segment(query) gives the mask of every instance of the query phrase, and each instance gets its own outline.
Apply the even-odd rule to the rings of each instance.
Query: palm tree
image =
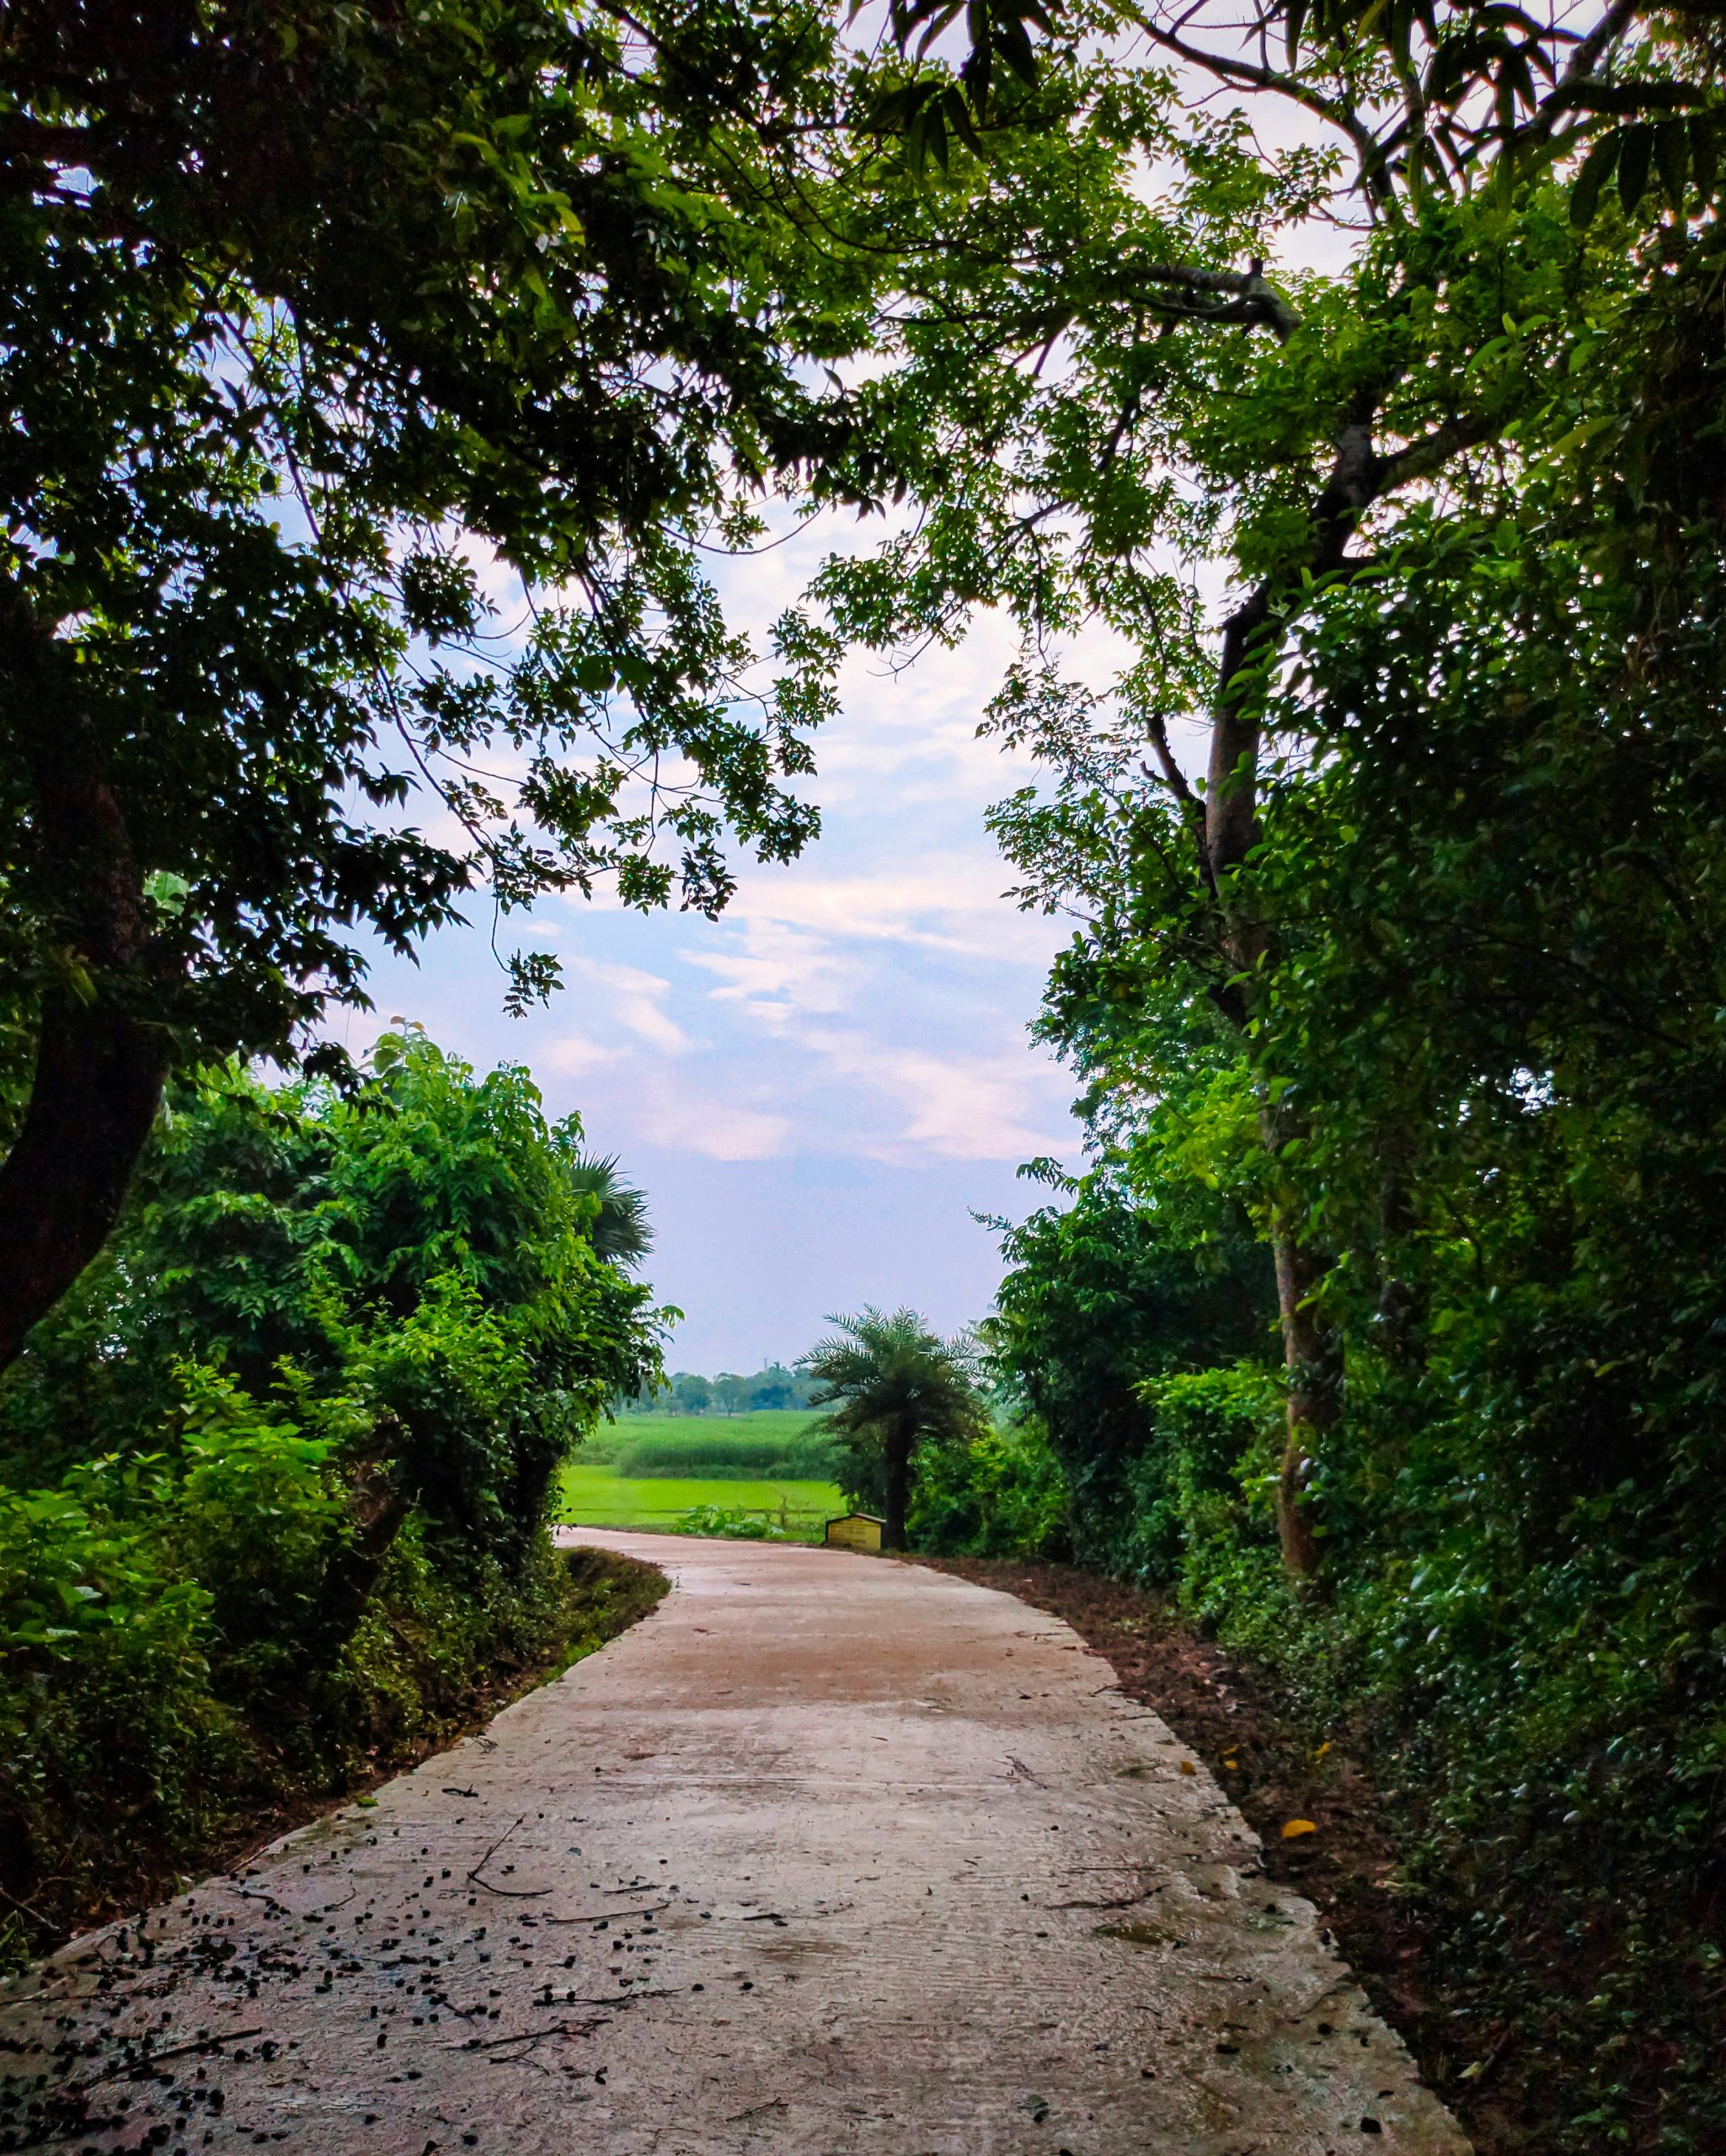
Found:
[[[906,1545],[906,1520],[915,1454],[925,1442],[961,1439],[986,1425],[986,1411],[970,1371],[971,1349],[965,1337],[944,1342],[908,1306],[890,1313],[867,1305],[858,1315],[831,1315],[839,1331],[819,1342],[800,1362],[818,1385],[810,1405],[832,1410],[818,1426],[847,1442],[854,1454],[879,1465],[884,1494],[883,1548],[901,1550]]]
[[[620,1179],[617,1155],[577,1155],[566,1169],[570,1184],[579,1194],[598,1200],[598,1209],[587,1230],[596,1254],[622,1268],[632,1268],[643,1262],[653,1249],[655,1238],[648,1215],[648,1202],[644,1193]]]

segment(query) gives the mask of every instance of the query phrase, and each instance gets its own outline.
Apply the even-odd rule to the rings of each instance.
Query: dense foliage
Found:
[[[1085,1081],[1092,1158],[1066,1199],[1011,1233],[995,1349],[1025,1414],[1023,1497],[1059,1462],[1077,1552],[1177,1593],[1194,1615],[1274,1670],[1327,1732],[1351,1719],[1411,1805],[1405,1890],[1430,1897],[1432,1951],[1473,2020],[1478,2075],[1520,2056],[1513,2127],[1542,2148],[1719,2146],[1720,1913],[1726,1886],[1726,1398],[1722,1396],[1722,718],[1726,717],[1726,259],[1713,152],[1726,98],[1717,19],[1619,9],[1555,28],[1516,9],[1293,8],[1131,12],[1180,77],[1116,55],[1052,61],[1044,89],[1060,121],[954,168],[943,215],[963,243],[919,267],[874,396],[929,506],[879,556],[835,562],[825,585],[847,627],[884,642],[956,632],[979,601],[1009,608],[1026,640],[991,721],[1046,766],[995,819],[1028,903],[1076,917],[1043,1024]],[[1063,638],[1100,619],[1126,647],[1112,681],[1065,663]],[[1268,270],[1344,212],[1358,230],[1327,269]],[[1299,132],[1224,116],[1232,99],[1299,107]]]
[[[634,1387],[656,1367],[657,1328],[644,1289],[593,1247],[600,1203],[582,1177],[576,1125],[548,1126],[525,1072],[505,1068],[481,1079],[415,1033],[381,1040],[360,1091],[343,1097],[307,1081],[273,1089],[232,1070],[177,1091],[117,1235],[0,1385],[0,1435],[8,1486],[0,1500],[1,1861],[19,1944],[110,1892],[188,1864],[236,1818],[295,1789],[329,1790],[435,1732],[501,1669],[529,1668],[558,1652],[578,1612],[543,1529],[552,1471],[620,1387]]]
[[[834,8],[644,7],[633,27],[504,0],[462,13],[255,8],[163,9],[158,50],[122,8],[16,8],[0,36],[12,435],[5,711],[7,1054],[39,1074],[0,1187],[12,1281],[0,1354],[100,1242],[170,1063],[292,1042],[327,996],[359,994],[355,922],[407,942],[484,878],[501,906],[615,870],[627,897],[724,899],[723,835],[788,857],[814,827],[799,790],[840,636],[911,645],[1000,607],[1024,641],[987,723],[1045,767],[994,819],[1028,904],[1074,917],[1043,1023],[1086,1086],[1087,1165],[1006,1241],[1009,1272],[987,1344],[1018,1419],[994,1429],[964,1362],[909,1313],[864,1312],[811,1366],[890,1538],[1053,1550],[1155,1582],[1279,1673],[1319,1723],[1352,1717],[1419,1798],[1408,1869],[1490,2061],[1537,2029],[1546,2079],[1524,2127],[1546,2148],[1718,2146],[1726,1838],[1726,1281],[1721,1268],[1726,244],[1718,205],[1726,49],[1708,10],[1606,8],[1578,21],[1466,0],[1161,6],[978,7],[959,70],[940,56],[941,0],[895,0],[904,55],[845,46]],[[224,1079],[177,1099],[118,1241],[38,1333],[0,1399],[0,1433],[41,1486],[8,1502],[20,1758],[113,1759],[115,1815],[158,1790],[164,1838],[220,1776],[235,1712],[340,1683],[391,1581],[465,1582],[468,1608],[519,1608],[558,1449],[651,1360],[640,1290],[601,1256],[594,1175],[508,1074],[482,1085],[409,1042],[352,1098]],[[832,627],[789,616],[760,707],[697,562],[701,541],[758,531],[740,497],[775,477],[818,501],[909,497],[902,526],[822,577]],[[18,1785],[17,1862],[77,1873],[85,1814],[47,1781]],[[491,647],[470,534],[551,600],[524,640]],[[434,846],[405,823],[393,737],[459,815],[461,846]],[[1100,622],[1123,654],[1113,680],[1074,679],[1063,641]],[[641,801],[634,780],[676,754],[694,790]],[[486,744],[512,755],[507,800],[468,768]],[[126,1737],[131,1686],[169,1705]]]
[[[362,1001],[364,928],[398,949],[457,915],[468,891],[499,912],[612,875],[626,901],[720,909],[732,886],[728,845],[788,859],[817,823],[790,782],[811,767],[807,732],[831,707],[831,639],[793,612],[757,653],[727,627],[700,556],[760,530],[751,498],[776,474],[820,488],[850,430],[846,400],[808,360],[842,355],[857,339],[843,277],[788,243],[775,178],[831,118],[847,73],[831,9],[647,4],[634,15],[548,0],[465,0],[378,10],[322,0],[174,0],[142,10],[104,0],[24,0],[0,19],[0,392],[7,408],[0,558],[0,812],[6,1073],[25,1095],[0,1173],[0,1362],[101,1245],[149,1131],[166,1072],[237,1052],[289,1057],[311,1045],[329,1001]],[[510,958],[515,1003],[553,985],[553,958]]]

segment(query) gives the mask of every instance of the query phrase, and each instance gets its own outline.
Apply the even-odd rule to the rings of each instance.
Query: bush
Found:
[[[177,1573],[171,1556],[174,1486],[158,1459],[105,1460],[74,1470],[57,1488],[0,1494],[0,1863],[13,1909],[0,1937],[8,1960],[21,1959],[37,1937],[31,1897],[48,1892],[35,1911],[45,1926],[98,1892],[125,1846],[152,1852],[158,1866],[180,1859],[222,1817],[221,1790],[237,1777],[244,1746],[237,1722],[213,1693],[210,1661],[212,1597],[201,1585]]]
[[[547,1125],[526,1072],[504,1070],[483,1079],[414,1033],[382,1040],[366,1086],[347,1098],[301,1083],[271,1091],[237,1070],[179,1088],[110,1248],[0,1382],[0,1876],[17,1952],[112,1901],[163,1887],[264,1808],[343,1790],[468,1715],[486,1686],[557,1659],[585,1621],[544,1526],[553,1471],[616,1394],[657,1372],[657,1324],[644,1289],[592,1249],[593,1204],[571,1175],[580,1128]]]
[[[621,1630],[663,1592],[664,1581],[646,1568],[595,1551],[555,1554],[545,1537],[518,1568],[486,1554],[455,1569],[430,1522],[415,1515],[395,1540],[360,1620],[328,1659],[291,1622],[296,1602],[318,1598],[319,1560],[332,1550],[329,1485],[314,1448],[286,1433],[285,1472],[272,1471],[272,1427],[239,1395],[223,1393],[224,1442],[199,1444],[174,1465],[163,1455],[88,1464],[52,1490],[0,1493],[0,1877],[14,1909],[0,1932],[0,1964],[19,1962],[77,1921],[172,1887],[178,1874],[210,1862],[228,1840],[305,1797],[331,1797],[419,1753],[463,1723],[497,1688],[539,1669],[553,1674]]]
[[[1150,1425],[1151,1441],[1125,1471],[1130,1504],[1114,1535],[1114,1569],[1145,1584],[1174,1587],[1187,1610],[1213,1621],[1237,1600],[1246,1582],[1280,1577],[1271,1492],[1280,1452],[1283,1399],[1280,1382],[1258,1364],[1242,1363],[1212,1369],[1181,1372],[1146,1381],[1139,1389]]]
[[[762,1514],[710,1504],[696,1505],[678,1516],[671,1531],[692,1536],[757,1540],[786,1540],[792,1538]]]
[[[964,1446],[929,1445],[920,1450],[907,1524],[911,1547],[934,1555],[992,1557],[1017,1556],[1059,1561],[1070,1556],[1069,1499],[1061,1470],[1038,1423],[1029,1422],[1003,1430],[991,1430]]]

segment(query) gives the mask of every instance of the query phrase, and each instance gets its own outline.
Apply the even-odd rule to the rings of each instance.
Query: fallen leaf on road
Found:
[[[1281,1838],[1287,1840],[1317,1832],[1316,1822],[1302,1818],[1296,1818],[1285,1822],[1281,1829]]]

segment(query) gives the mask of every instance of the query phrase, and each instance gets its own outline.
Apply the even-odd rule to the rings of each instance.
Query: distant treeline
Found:
[[[735,1416],[765,1410],[802,1409],[810,1406],[815,1381],[803,1371],[775,1363],[749,1376],[724,1372],[712,1379],[691,1372],[672,1373],[658,1385],[619,1399],[616,1410],[620,1415]]]

